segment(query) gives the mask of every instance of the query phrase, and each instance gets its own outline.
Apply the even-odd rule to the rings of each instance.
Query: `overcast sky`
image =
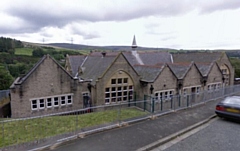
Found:
[[[106,46],[113,45],[131,45],[135,34],[138,46],[184,49],[240,49],[240,0],[1,0],[0,7],[0,36],[13,38],[24,41],[42,43],[64,42],[68,43],[94,45]]]

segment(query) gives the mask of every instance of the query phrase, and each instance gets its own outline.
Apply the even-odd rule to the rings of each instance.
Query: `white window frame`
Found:
[[[31,109],[34,110],[38,110],[38,100],[36,99],[32,99],[31,102]],[[33,108],[33,105],[36,105],[36,108]],[[37,102],[33,104],[33,101],[35,101]]]
[[[69,105],[73,103],[73,95],[67,95],[67,104]],[[69,104],[69,100],[71,100],[70,102]],[[71,97],[70,99],[68,98]]]
[[[174,93],[174,89],[169,89],[167,90],[159,91],[155,91],[154,94],[156,100],[162,101],[166,101],[171,100],[172,97]]]
[[[196,94],[199,94],[200,92],[200,87],[196,87]]]
[[[183,91],[183,95],[184,97],[187,96],[188,92],[187,94],[187,88],[184,88]]]
[[[45,107],[45,99],[44,98],[40,98],[39,100],[38,98],[39,109],[44,109]],[[39,102],[42,100],[43,100],[43,103]],[[43,104],[43,107],[41,107],[41,104]]]
[[[125,102],[129,100],[131,100],[130,101],[134,99],[134,85],[130,83],[131,79],[128,77],[117,77],[110,79],[111,83],[111,85],[107,87],[105,87],[105,92],[104,96],[105,104],[113,104],[121,102]],[[109,88],[109,91],[106,91],[107,88]],[[108,93],[108,97],[106,97],[107,95]]]
[[[64,95],[59,97],[60,99],[60,105],[62,106],[66,106],[67,102],[66,96]],[[66,102],[63,104],[62,101]],[[64,100],[61,98],[64,97]]]
[[[29,99],[31,105],[31,109],[33,110],[37,110],[42,109],[56,107],[63,106],[65,105],[61,105],[61,97],[64,96],[66,101],[66,105],[69,105],[73,103],[73,93],[68,93],[70,94],[57,95],[53,96],[49,96],[37,98],[33,98]],[[44,101],[44,107],[40,107],[40,100],[43,99]],[[55,105],[55,99],[53,98],[58,98],[58,105]],[[34,108],[33,109],[33,104],[34,106],[33,101],[36,100],[36,104],[34,104],[38,107]],[[69,104],[68,101],[68,96],[71,96],[71,101]],[[48,105],[50,101],[51,105],[51,106]]]
[[[55,96],[54,98],[53,96],[53,105],[54,107],[58,107],[59,105],[59,96]],[[54,99],[57,98],[57,101]],[[57,105],[54,104],[57,103]]]
[[[46,107],[48,108],[52,108],[53,106],[53,104],[52,97],[47,97],[46,100]],[[48,105],[49,101],[48,99],[50,99],[51,106]]]

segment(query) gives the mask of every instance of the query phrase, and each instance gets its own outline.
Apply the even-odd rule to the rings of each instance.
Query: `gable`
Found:
[[[137,75],[139,74],[137,72],[133,67],[128,61],[122,53],[119,53],[117,57],[115,59],[111,64],[100,77],[103,77],[106,73],[111,71],[111,70],[115,71],[118,70],[124,70],[129,71],[127,72]]]
[[[184,77],[183,81],[184,79],[184,81],[183,85],[186,86],[187,86],[201,85],[201,80],[202,76],[196,65],[193,63],[189,69]]]
[[[222,74],[221,70],[217,64],[218,63],[214,63],[211,68],[208,75],[208,79],[207,82],[210,83],[222,82],[223,75]]]
[[[14,81],[16,82],[13,84],[22,84],[26,81],[30,78],[30,77],[35,76],[40,74],[37,72],[41,71],[40,75],[41,73],[44,76],[51,75],[55,75],[54,71],[56,70],[54,68],[58,69],[58,71],[61,71],[63,75],[65,75],[67,78],[72,79],[72,76],[59,64],[50,56],[48,55],[46,55],[42,57],[34,66],[25,76],[18,78],[19,79]],[[46,78],[42,78],[45,79],[46,81]],[[52,68],[49,68],[50,67]]]

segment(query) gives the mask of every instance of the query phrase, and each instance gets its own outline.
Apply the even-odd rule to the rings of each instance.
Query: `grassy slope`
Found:
[[[34,119],[22,120],[16,120],[8,122],[1,121],[2,130],[0,130],[0,147],[8,146],[21,143],[28,142],[53,136],[70,132],[73,132],[85,128],[113,122],[117,122],[119,120],[123,120],[144,115],[148,113],[141,111],[134,108],[127,108],[125,109],[121,109],[121,113],[119,118],[119,110],[109,110],[100,112],[96,112],[85,114],[76,115],[62,116],[54,116]]]
[[[23,55],[32,56],[32,53],[33,49],[31,48],[17,48],[15,51],[15,55]]]

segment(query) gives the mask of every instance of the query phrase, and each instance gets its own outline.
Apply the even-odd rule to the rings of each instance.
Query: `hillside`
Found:
[[[57,47],[69,49],[86,50],[103,50],[120,51],[130,51],[132,50],[131,46],[93,46],[77,44],[63,43],[51,43],[47,44],[43,44],[48,46],[51,47]],[[143,47],[138,47],[137,50],[160,50],[165,51],[174,50],[176,49],[164,48],[159,48]]]

